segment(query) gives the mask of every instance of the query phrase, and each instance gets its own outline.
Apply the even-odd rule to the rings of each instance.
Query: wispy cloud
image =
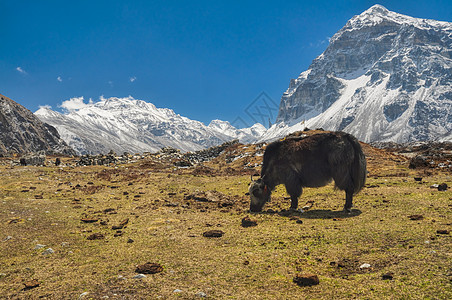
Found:
[[[57,80],[57,81],[62,82],[63,80],[60,75],[59,77],[58,75]]]
[[[134,76],[129,78],[130,82],[134,82],[137,78]]]
[[[114,87],[113,81],[108,81],[108,84],[111,86],[109,87]]]
[[[19,65],[16,69],[17,71],[23,74],[27,74],[27,72],[21,67]]]

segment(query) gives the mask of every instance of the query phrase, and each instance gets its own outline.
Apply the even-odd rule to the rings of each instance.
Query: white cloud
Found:
[[[114,86],[113,81],[108,81],[108,84],[111,86],[109,87],[113,87]]]
[[[57,80],[57,81],[62,82],[63,80],[60,75],[59,77],[58,75]]]
[[[39,108],[43,108],[50,109],[53,107],[50,105],[40,105]]]
[[[16,69],[17,71],[23,74],[27,74],[27,72],[26,71],[21,68],[23,67],[18,66]]]
[[[136,77],[134,76],[129,78],[130,82],[134,82],[136,79]]]
[[[62,102],[62,104],[58,106],[68,111],[72,111],[81,109],[88,106],[92,105],[93,103],[92,99],[90,99],[88,103],[84,103],[84,97],[75,97],[68,100]]]

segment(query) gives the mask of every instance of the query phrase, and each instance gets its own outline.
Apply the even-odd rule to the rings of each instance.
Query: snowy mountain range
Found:
[[[375,5],[349,20],[344,27],[333,36],[327,49],[296,79],[291,80],[289,87],[282,97],[276,124],[271,127],[261,139],[266,140],[276,138],[297,130],[320,127],[329,130],[341,130],[351,133],[364,142],[386,141],[401,142],[432,140],[452,140],[452,23],[415,18],[392,12],[380,5]]]
[[[308,69],[291,81],[288,89],[282,96],[276,123],[267,130],[261,123],[245,129],[237,129],[227,122],[214,119],[209,125],[180,116],[170,109],[156,108],[153,104],[132,98],[101,98],[99,102],[84,103],[83,98],[76,98],[63,102],[64,113],[55,112],[48,107],[42,107],[35,114],[43,121],[55,127],[63,139],[79,154],[105,153],[113,149],[116,153],[156,151],[163,147],[169,146],[186,151],[193,151],[220,144],[233,139],[238,139],[244,143],[273,140],[307,127],[346,131],[366,142],[402,142],[433,140],[452,140],[452,23],[415,18],[392,12],[380,5],[375,5],[353,18],[332,37],[326,50],[314,60]]]
[[[263,125],[257,124],[247,129],[236,129],[226,121],[214,120],[207,126],[200,122],[176,114],[173,110],[164,108],[157,108],[151,103],[129,97],[123,98],[102,98],[97,102],[84,103],[83,98],[76,98],[63,102],[64,113],[57,112],[48,107],[42,107],[34,114],[41,120],[55,127],[66,142],[79,154],[89,154],[106,153],[112,150],[118,153],[128,152],[132,153],[155,152],[164,147],[172,147],[185,151],[195,151],[236,139],[246,143],[254,141],[263,134],[266,129]]]

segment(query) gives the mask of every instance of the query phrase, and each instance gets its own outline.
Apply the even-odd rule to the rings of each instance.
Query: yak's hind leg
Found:
[[[291,204],[290,209],[293,210],[297,210],[298,206],[298,199],[302,193],[302,188],[301,183],[297,175],[294,173],[286,179],[285,185],[287,193],[290,195],[291,199]]]
[[[351,207],[352,209],[353,203],[354,185],[353,181],[349,168],[345,168],[338,166],[337,168],[333,169],[333,178],[335,182],[336,187],[340,189],[341,190],[345,191],[346,195],[346,199],[344,207],[344,211],[347,212],[351,212]]]

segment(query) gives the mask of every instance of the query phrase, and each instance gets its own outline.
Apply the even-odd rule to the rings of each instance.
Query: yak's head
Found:
[[[250,208],[251,212],[258,212],[262,211],[262,209],[266,202],[270,201],[271,190],[270,189],[265,183],[262,178],[257,179],[259,180],[253,181],[252,181],[249,187],[249,193],[251,200],[250,204]]]

